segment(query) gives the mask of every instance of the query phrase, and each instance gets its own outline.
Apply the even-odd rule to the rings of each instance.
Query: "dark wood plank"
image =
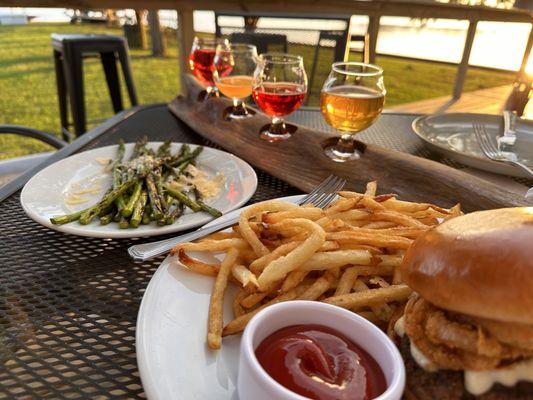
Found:
[[[362,191],[367,181],[377,180],[380,193],[397,193],[401,198],[416,201],[430,201],[442,206],[451,206],[457,202],[461,203],[466,211],[526,205],[525,201],[521,195],[501,188],[491,183],[439,163],[407,154],[360,143],[364,150],[364,156],[359,160],[346,163],[336,163],[325,157],[322,152],[322,146],[325,141],[331,138],[329,134],[299,126],[297,131],[288,141],[277,143],[269,143],[259,138],[258,132],[270,119],[259,111],[253,118],[239,121],[224,121],[222,117],[223,110],[231,104],[230,100],[221,98],[200,102],[196,100],[201,89],[192,76],[187,75],[183,78],[186,83],[188,95],[178,97],[168,106],[174,114],[202,136],[214,142],[257,167],[307,192],[331,173],[348,179],[347,189]]]

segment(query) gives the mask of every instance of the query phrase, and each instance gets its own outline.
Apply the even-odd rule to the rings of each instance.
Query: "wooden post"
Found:
[[[193,11],[189,10],[177,10],[177,19],[178,49],[179,53],[178,55],[180,70],[180,76],[183,76],[183,73],[189,70],[188,59],[189,53],[191,49],[194,37]],[[186,86],[182,80],[182,90],[186,90]]]
[[[530,56],[533,43],[533,23],[532,25],[528,40],[526,45],[519,72],[518,71],[517,81],[525,81],[526,73],[526,67]]]
[[[369,63],[375,63],[377,42],[379,30],[380,20],[381,17],[378,15],[370,15],[369,18],[369,22],[367,32],[369,40],[368,46],[369,48],[368,53]]]
[[[161,30],[160,21],[159,17],[158,10],[149,10],[148,15],[148,20],[151,38],[152,51],[152,55],[156,57],[162,57],[166,56],[166,46],[163,34]]]
[[[147,47],[147,39],[146,32],[144,28],[143,18],[145,11],[143,10],[135,10],[136,19],[138,28],[139,32],[138,30],[139,45],[141,49],[146,49]]]
[[[462,58],[458,68],[456,77],[455,84],[453,91],[453,99],[458,100],[461,96],[465,80],[469,62],[472,47],[477,27],[477,20],[470,20],[469,26],[466,37]]]

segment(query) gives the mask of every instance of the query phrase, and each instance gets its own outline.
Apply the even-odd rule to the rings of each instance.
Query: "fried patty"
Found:
[[[512,387],[508,387],[498,384],[494,385],[489,391],[479,396],[474,396],[468,393],[465,388],[463,382],[463,372],[457,371],[442,370],[437,372],[428,372],[418,366],[411,355],[409,338],[405,335],[401,340],[399,348],[405,362],[406,372],[406,387],[404,395],[404,400],[533,400],[533,382],[520,382],[516,385]]]

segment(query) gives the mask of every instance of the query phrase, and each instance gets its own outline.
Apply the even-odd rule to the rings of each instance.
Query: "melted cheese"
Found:
[[[464,378],[464,382],[466,390],[474,395],[479,395],[489,390],[494,384],[499,383],[509,387],[513,386],[519,381],[526,381],[533,382],[533,358],[525,361],[515,364],[510,368],[496,370],[482,371],[465,371]]]
[[[94,159],[98,164],[106,166],[107,165],[111,164],[112,160],[108,158],[98,157]]]
[[[410,341],[410,351],[413,358],[418,365],[425,370],[430,372],[434,372],[438,370],[438,367],[431,361],[414,345],[412,341]],[[394,330],[398,336],[403,337],[405,333],[404,317],[403,316],[397,320],[394,326]]]
[[[65,204],[70,205],[75,205],[84,203],[88,201],[89,199],[85,197],[83,197],[77,194],[72,193],[67,196],[65,200]]]
[[[172,182],[172,185],[179,190],[181,190],[190,186],[194,186],[200,193],[203,198],[212,198],[217,196],[220,192],[225,180],[223,174],[217,174],[214,178],[210,179],[207,173],[191,165],[186,168],[187,175],[181,175],[177,181]]]

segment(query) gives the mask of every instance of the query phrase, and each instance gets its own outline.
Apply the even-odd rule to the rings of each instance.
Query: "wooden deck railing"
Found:
[[[469,60],[478,22],[482,21],[527,23],[533,26],[533,15],[530,11],[514,9],[501,9],[482,6],[469,6],[422,0],[270,0],[105,0],[0,0],[0,6],[38,7],[98,8],[175,9],[178,13],[178,33],[180,52],[180,63],[183,71],[187,68],[186,58],[194,37],[193,22],[193,10],[232,11],[262,13],[281,13],[285,15],[295,14],[301,17],[305,15],[365,15],[369,17],[368,31],[370,62],[375,59],[381,16],[396,16],[414,18],[434,18],[464,20],[470,21],[453,91],[453,98],[458,99],[461,95],[468,67]],[[533,29],[531,29],[516,80],[524,80],[526,66],[533,43]]]

